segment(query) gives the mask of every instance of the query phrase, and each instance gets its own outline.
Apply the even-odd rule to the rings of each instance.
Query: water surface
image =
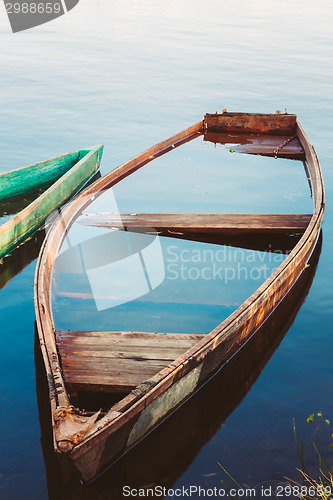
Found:
[[[229,395],[222,392],[225,380],[213,387],[209,400],[215,398],[218,413],[223,399],[221,414],[208,433],[199,432],[203,425],[200,421],[187,443],[194,443],[194,450],[185,444],[163,478],[164,465],[156,460],[150,477],[135,473],[142,456],[172,456],[172,442],[152,434],[153,445],[142,446],[133,458],[119,463],[117,486],[111,471],[91,489],[70,488],[56,498],[122,498],[121,487],[126,484],[146,486],[155,481],[175,487],[192,484],[204,487],[219,484],[223,476],[218,461],[242,484],[254,485],[264,481],[282,480],[286,476],[299,479],[299,463],[293,440],[292,420],[295,416],[298,433],[306,440],[313,429],[304,421],[311,412],[322,410],[327,418],[333,418],[332,389],[332,242],[330,201],[333,187],[331,169],[332,147],[332,11],[330,2],[245,1],[175,2],[98,1],[82,0],[69,14],[43,26],[13,35],[5,14],[0,19],[1,152],[0,172],[16,168],[98,143],[106,145],[101,169],[104,173],[161,140],[200,120],[205,113],[227,108],[231,111],[273,112],[278,109],[295,112],[315,147],[323,170],[327,194],[327,207],[323,229],[322,251],[311,289],[294,322],[256,381],[237,398],[237,386]],[[45,466],[40,439],[34,359],[34,328],[33,283],[36,256],[29,254],[26,267],[0,290],[1,337],[1,469],[0,498],[49,498],[56,489],[50,478],[56,469]],[[263,214],[271,201],[273,213],[280,206],[293,213],[293,206],[308,212],[310,202],[305,178],[298,182],[297,162],[286,161],[281,171],[288,184],[281,198],[275,187],[278,176],[275,159],[265,159],[260,164],[254,159],[259,177],[244,180],[232,170],[222,173],[232,189],[222,192],[229,211],[242,213],[247,210],[249,189],[259,196],[251,208]],[[154,197],[154,182],[158,182],[158,176],[148,175],[152,184],[135,189],[143,170],[125,182],[119,197],[121,210],[162,210],[181,184],[169,182],[163,199]],[[198,179],[188,193],[194,205],[207,199],[206,191],[216,190],[216,199],[220,199],[220,183],[213,187],[208,183],[210,164],[205,164],[206,178]],[[191,173],[191,161],[202,161],[194,143],[182,149],[179,163]],[[325,447],[330,441],[331,430],[323,429],[320,445],[329,463],[333,460]],[[167,168],[171,157],[167,155],[156,162],[156,168]],[[174,424],[185,429],[189,417],[186,413]],[[242,162],[241,156],[227,153],[232,162]],[[265,179],[272,189],[257,189]],[[200,413],[205,411],[205,402],[199,400]],[[309,460],[315,469],[316,459],[310,453]],[[217,208],[207,203],[207,213]],[[243,380],[251,379],[244,371]]]

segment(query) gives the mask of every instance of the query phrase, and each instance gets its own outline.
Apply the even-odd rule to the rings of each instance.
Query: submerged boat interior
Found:
[[[218,247],[224,246],[254,250],[268,254],[288,255],[308,226],[312,215],[307,213],[255,214],[201,213],[119,213],[118,206],[111,208],[96,200],[78,214],[68,233],[69,238],[75,231],[86,230],[89,238],[83,242],[81,237],[72,237],[73,245],[68,248],[60,251],[55,263],[53,290],[54,309],[62,315],[64,303],[69,303],[72,310],[77,309],[78,302],[84,305],[95,300],[97,292],[91,289],[91,280],[82,287],[82,275],[97,266],[107,265],[127,255],[124,249],[122,255],[112,256],[112,240],[109,234],[120,233],[125,238],[132,238],[132,250],[135,245],[149,246],[154,237],[197,242]],[[115,331],[107,328],[107,323],[111,324],[114,315],[110,314],[104,322],[104,329],[94,330],[57,328],[57,312],[55,312],[55,337],[65,384],[72,404],[93,413],[102,408],[101,416],[111,408],[115,412],[126,409],[126,397],[133,391],[147,389],[156,374],[164,370],[202,340],[209,331],[198,333],[169,331],[165,321],[165,331]],[[217,119],[213,114],[211,125],[207,119],[210,132],[194,133],[190,140],[202,138],[204,143],[222,146],[230,153],[239,153],[297,161],[310,187],[308,197],[312,196],[311,180],[306,165],[304,151],[297,137],[290,134],[287,126],[286,130],[268,133],[218,132],[213,129]],[[98,310],[109,309],[118,305],[111,297],[103,297],[107,304]],[[150,273],[149,265],[140,254],[146,275]],[[85,262],[80,269],[74,269],[81,260]],[[71,284],[64,285],[64,273]],[[140,325],[140,310],[135,317]],[[104,291],[106,296],[110,293],[106,284]],[[139,244],[135,240],[135,233],[141,240]],[[155,287],[150,283],[150,293]],[[103,251],[106,245],[109,252]],[[126,317],[125,309],[122,318]],[[118,308],[122,307],[120,300]]]

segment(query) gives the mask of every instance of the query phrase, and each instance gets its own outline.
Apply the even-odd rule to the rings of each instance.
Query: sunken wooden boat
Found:
[[[98,170],[103,148],[101,145],[90,149],[73,152],[38,163],[0,174],[0,208],[2,215],[16,213],[0,226],[0,259],[8,254],[17,246],[24,241],[41,227],[49,216],[73,196],[87,183]]]
[[[36,325],[48,382],[54,447],[56,452],[67,457],[75,466],[83,482],[90,482],[129,449],[141,440],[190,397],[245,345],[283,300],[306,268],[317,241],[324,213],[325,199],[322,176],[317,157],[295,115],[285,114],[224,113],[220,114],[206,114],[203,120],[118,167],[86,189],[66,206],[46,237],[37,265],[35,281]],[[296,244],[285,259],[264,283],[236,310],[208,334],[118,331],[106,331],[56,331],[53,321],[51,297],[54,284],[53,274],[57,259],[61,261],[66,252],[61,249],[76,221],[88,227],[122,228],[128,231],[148,233],[148,227],[158,229],[161,234],[195,233],[200,239],[203,233],[237,236],[297,233],[301,234]],[[193,139],[202,134],[205,140],[239,143],[246,153],[291,158],[303,160],[311,183],[314,205],[312,214],[243,215],[171,214],[129,214],[101,213],[86,217],[84,210],[110,188],[152,160]],[[118,393],[120,397],[104,411],[86,412],[77,405],[79,392],[94,395],[104,393],[111,398]],[[70,266],[73,272],[80,254],[67,242],[67,252],[71,253]]]

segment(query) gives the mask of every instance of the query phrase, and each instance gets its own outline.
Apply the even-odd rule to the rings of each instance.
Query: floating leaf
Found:
[[[330,420],[326,419],[325,421],[327,425],[330,425]]]
[[[314,419],[314,413],[312,414],[307,418],[307,422],[309,423],[313,423]]]

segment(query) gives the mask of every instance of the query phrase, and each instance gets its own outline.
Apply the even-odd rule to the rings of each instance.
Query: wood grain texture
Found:
[[[98,331],[94,332],[84,331],[56,331],[56,338],[57,345],[60,355],[64,379],[68,390],[73,391],[122,392],[129,392],[142,383],[153,376],[196,344],[205,335],[177,334],[172,334],[160,332],[116,332]]]
[[[80,150],[72,153],[67,154],[28,166],[16,169],[0,174],[0,199],[2,200],[29,192],[42,187],[44,185],[51,184],[77,163],[80,157]]]
[[[77,219],[78,223],[83,225],[124,229],[153,228],[160,232],[164,230],[197,233],[195,232],[208,233],[234,234],[253,233],[277,233],[304,232],[311,219],[311,215],[307,214],[111,214],[89,214],[86,213]]]
[[[226,113],[219,114],[206,114],[204,120],[204,128],[205,132],[229,132],[259,134],[284,135],[290,136],[295,134],[296,126],[296,115],[288,114],[268,114],[246,113]]]

